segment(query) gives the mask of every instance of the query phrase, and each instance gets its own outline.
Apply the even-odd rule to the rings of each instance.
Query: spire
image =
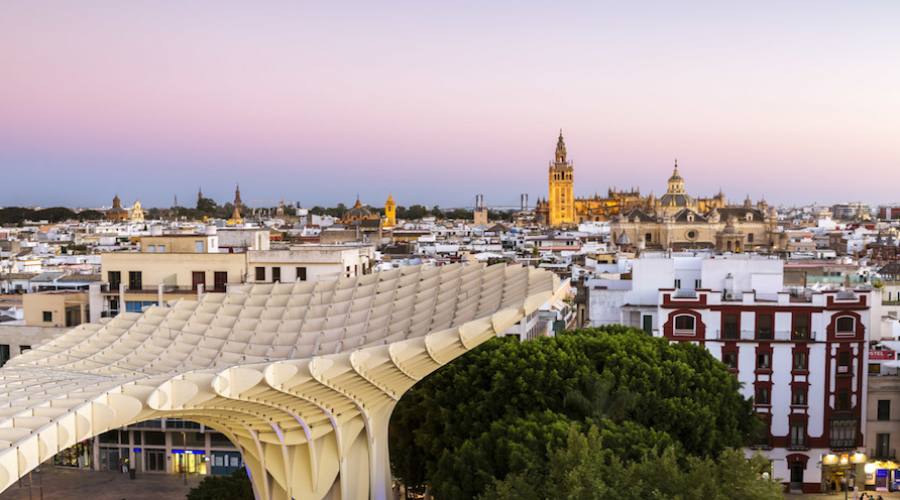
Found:
[[[566,147],[564,139],[562,132],[562,129],[560,129],[558,140],[555,153],[555,157],[556,163],[565,163],[567,155]]]

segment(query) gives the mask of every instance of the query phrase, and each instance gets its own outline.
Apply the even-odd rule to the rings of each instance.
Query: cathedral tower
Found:
[[[568,225],[576,223],[573,174],[573,163],[567,160],[567,152],[561,129],[555,152],[555,160],[549,165],[549,195],[548,199],[549,209],[549,225],[554,226]]]
[[[387,227],[392,227],[396,226],[396,204],[391,194],[389,196],[385,203],[384,208],[385,223],[383,224]]]
[[[239,185],[236,185],[234,200],[233,205],[233,212],[230,221],[233,225],[234,224],[238,225],[244,223],[241,215],[242,202],[240,192]]]

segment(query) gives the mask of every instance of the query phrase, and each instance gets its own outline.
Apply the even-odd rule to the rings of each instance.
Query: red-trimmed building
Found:
[[[840,465],[840,456],[864,451],[863,433],[866,420],[866,367],[872,293],[868,289],[815,291],[783,288],[783,261],[755,256],[676,255],[643,257],[634,262],[631,288],[624,291],[597,286],[588,293],[591,305],[603,302],[603,295],[622,306],[620,322],[650,331],[673,341],[698,343],[727,365],[741,381],[745,397],[753,397],[755,408],[767,424],[767,431],[749,453],[757,450],[772,459],[774,477],[781,478],[793,491],[818,492],[822,486],[851,475],[851,464]],[[827,456],[839,458],[836,465],[821,464]],[[861,464],[855,472],[862,486],[864,474]],[[659,287],[664,281],[672,285]]]

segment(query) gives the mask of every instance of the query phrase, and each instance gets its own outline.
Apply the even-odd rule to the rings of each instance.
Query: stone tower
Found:
[[[549,225],[554,226],[572,225],[576,223],[573,175],[573,163],[567,160],[567,152],[561,129],[556,148],[554,161],[550,163],[549,168],[548,182],[549,194],[548,200],[549,206]]]
[[[396,217],[396,204],[391,194],[389,196],[385,203],[384,208],[384,215],[385,219],[384,226],[389,227],[395,227],[397,222]]]
[[[236,185],[233,206],[233,212],[230,220],[232,224],[242,224],[243,220],[241,214],[242,202],[240,192],[239,185]]]

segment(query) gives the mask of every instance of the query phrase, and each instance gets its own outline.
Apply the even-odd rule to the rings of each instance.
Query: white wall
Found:
[[[783,288],[783,261],[772,259],[754,258],[739,256],[730,256],[726,258],[711,258],[703,260],[702,265],[701,277],[704,288],[715,290],[724,290],[725,277],[730,273],[734,279],[734,291],[750,291],[755,290],[759,293],[776,293]]]

